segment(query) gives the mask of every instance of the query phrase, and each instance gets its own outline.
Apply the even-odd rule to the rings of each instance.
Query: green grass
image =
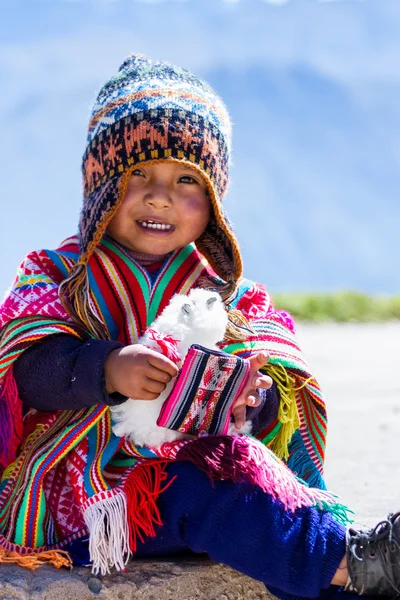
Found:
[[[272,295],[276,307],[287,310],[298,320],[318,322],[330,321],[339,322],[382,322],[400,319],[400,296],[385,297],[381,296],[370,296],[365,294],[349,291],[336,292],[338,293],[322,294],[278,293]]]

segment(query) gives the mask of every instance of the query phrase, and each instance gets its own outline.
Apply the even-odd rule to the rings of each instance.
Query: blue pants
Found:
[[[239,484],[228,481],[211,482],[205,474],[188,461],[168,464],[167,470],[170,477],[177,476],[174,482],[160,495],[159,506],[163,523],[154,539],[148,538],[142,543],[138,542],[137,557],[151,557],[171,555],[190,550],[196,553],[207,553],[214,561],[225,564],[265,584],[272,593],[284,600],[292,600],[297,597],[318,598],[333,597],[340,589],[329,585],[345,552],[345,528],[334,519],[331,513],[313,508],[301,508],[292,513],[287,511],[281,503],[259,488],[246,483]],[[87,541],[77,541],[66,548],[77,565],[90,563],[87,547]],[[340,597],[344,600],[349,594],[340,591]]]

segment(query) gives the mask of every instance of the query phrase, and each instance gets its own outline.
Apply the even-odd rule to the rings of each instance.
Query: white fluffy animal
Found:
[[[162,334],[167,334],[178,340],[177,349],[182,361],[192,344],[199,344],[211,349],[217,349],[216,343],[223,339],[227,325],[228,319],[223,303],[218,293],[194,287],[187,296],[178,294],[173,297],[169,304],[151,326]],[[113,431],[118,437],[126,436],[138,446],[149,445],[153,447],[185,436],[176,431],[157,426],[156,422],[163,404],[174,384],[174,378],[156,400],[151,401],[129,399],[121,405],[111,408],[112,416],[114,422]],[[137,342],[155,350],[160,351],[159,345],[146,332]]]

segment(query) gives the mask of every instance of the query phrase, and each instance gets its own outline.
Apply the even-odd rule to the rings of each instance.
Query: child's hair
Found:
[[[84,199],[79,226],[80,258],[60,287],[60,297],[65,307],[76,322],[82,325],[97,337],[105,337],[104,327],[97,318],[90,302],[87,263],[123,199],[131,173],[139,164],[166,161],[184,162],[199,172],[206,182],[212,210],[209,222],[204,232],[195,242],[199,250],[207,259],[215,271],[226,283],[226,297],[232,294],[242,273],[242,259],[237,241],[221,204],[228,185],[231,142],[231,123],[225,104],[209,85],[185,69],[162,62],[149,60],[142,55],[130,55],[122,64],[117,74],[102,87],[94,105],[89,124],[87,144],[82,163]]]

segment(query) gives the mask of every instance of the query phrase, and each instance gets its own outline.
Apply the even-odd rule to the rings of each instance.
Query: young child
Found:
[[[53,565],[92,564],[94,572],[107,573],[112,566],[122,570],[129,558],[173,554],[189,549],[226,564],[262,582],[279,598],[347,596],[344,586],[364,595],[396,597],[400,586],[400,519],[393,515],[369,532],[346,530],[346,511],[326,489],[322,480],[326,425],[325,406],[317,383],[309,371],[296,342],[291,316],[275,309],[264,287],[243,278],[239,246],[221,204],[227,185],[232,130],[227,110],[213,89],[186,70],[132,54],[100,92],[92,112],[83,163],[84,199],[78,235],[65,240],[58,249],[31,252],[21,265],[14,284],[0,309],[1,459],[3,474],[0,486],[0,559],[32,568],[49,561]],[[173,419],[192,437],[163,444],[160,448],[139,447],[113,434],[109,407],[123,403],[128,398],[154,400],[177,373],[176,364],[165,355],[135,343],[177,292],[184,294],[197,287],[219,291],[230,319],[221,349],[236,365],[245,365],[242,390],[238,395],[227,385],[219,396],[207,388],[209,364],[207,353],[194,350],[181,367],[185,378]],[[251,419],[253,435],[223,436],[218,413],[231,411],[237,428]],[[197,422],[189,418],[198,387],[213,397]],[[221,352],[221,372],[227,367]]]

